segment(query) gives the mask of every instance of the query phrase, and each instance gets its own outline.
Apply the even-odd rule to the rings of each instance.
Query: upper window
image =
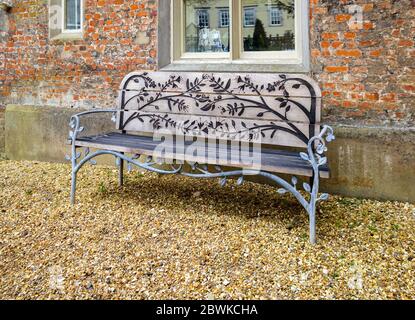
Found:
[[[247,27],[253,27],[255,26],[256,18],[255,8],[244,8],[244,26]]]
[[[219,12],[219,26],[220,28],[229,27],[229,9],[220,9]]]
[[[209,11],[205,9],[201,9],[197,10],[197,15],[198,27],[201,28],[209,28]]]
[[[82,27],[81,20],[82,22],[82,0],[63,0],[63,10],[64,14],[63,19],[63,26],[62,28],[64,32],[77,32],[81,31]]]
[[[281,26],[282,24],[283,19],[282,12],[279,8],[275,7],[271,7],[270,10],[270,25],[273,26]]]
[[[263,64],[297,64],[306,65],[305,57],[308,57],[308,0],[178,0],[172,2],[173,9],[172,46],[173,61],[183,63],[230,63]]]

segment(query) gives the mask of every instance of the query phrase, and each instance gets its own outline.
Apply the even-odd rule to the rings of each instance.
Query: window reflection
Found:
[[[229,52],[230,48],[229,45],[230,21],[229,0],[222,0],[218,1],[208,0],[185,0],[185,48],[186,52]]]
[[[243,43],[244,51],[280,51],[295,50],[295,19],[294,0],[242,0],[243,38]]]

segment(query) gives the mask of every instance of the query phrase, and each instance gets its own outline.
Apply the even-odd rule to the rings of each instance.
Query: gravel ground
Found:
[[[116,170],[105,167],[85,167],[79,175],[78,204],[72,209],[69,204],[70,169],[69,165],[28,162],[0,161],[0,298],[29,299],[195,299],[415,299],[415,205],[395,202],[381,202],[334,197],[321,205],[318,217],[318,243],[315,247],[308,244],[308,223],[306,214],[292,197],[278,195],[273,187],[250,183],[239,187],[232,181],[222,189],[216,180],[197,180],[175,176],[162,176],[133,172],[127,176],[125,188],[118,188]]]

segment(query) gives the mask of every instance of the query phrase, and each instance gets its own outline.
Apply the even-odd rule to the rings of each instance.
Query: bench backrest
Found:
[[[118,107],[125,112],[118,113],[117,129],[125,131],[134,131],[165,134],[173,133],[188,136],[200,136],[219,139],[258,142],[265,144],[298,147],[306,147],[309,139],[320,132],[321,91],[316,82],[307,76],[290,74],[264,74],[199,73],[187,72],[134,72],[125,77],[120,87]]]

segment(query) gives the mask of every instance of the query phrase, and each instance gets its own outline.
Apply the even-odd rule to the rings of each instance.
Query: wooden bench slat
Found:
[[[305,75],[299,74],[287,74],[265,73],[256,74],[236,73],[213,73],[177,72],[173,73],[160,71],[151,73],[135,72],[131,73],[125,77],[120,86],[120,90],[135,91],[141,91],[144,87],[148,91],[159,92],[162,87],[165,92],[183,92],[198,85],[201,93],[214,93],[221,88],[227,88],[227,91],[233,91],[239,95],[255,95],[258,93],[263,96],[280,97],[284,96],[287,90],[291,96],[302,97],[321,97],[321,90],[314,80]],[[216,84],[218,86],[210,86]]]
[[[158,143],[152,139],[148,137],[137,136],[137,135],[110,133],[110,134],[88,137],[84,138],[80,138],[79,141],[88,141],[93,143],[98,142],[103,144],[114,145],[122,145],[126,147],[133,148],[137,147],[137,140],[139,140],[140,146],[145,147],[147,146],[149,149],[153,150]],[[260,152],[264,155],[274,156],[275,155],[281,158],[286,157],[292,160],[293,162],[293,152],[284,150],[266,149],[262,148]],[[207,145],[207,151],[215,150],[218,146],[217,142],[212,142]],[[297,161],[299,165],[304,165],[304,160],[298,157],[295,161]],[[185,148],[189,146],[194,142],[190,141],[184,141]],[[230,147],[228,151],[231,151]]]
[[[285,146],[306,147],[310,136],[311,129],[309,124],[305,123],[295,123],[254,119],[227,118],[221,117],[210,117],[194,115],[189,115],[165,113],[153,113],[128,111],[123,113],[122,124],[117,127],[121,130],[145,132],[157,134],[172,135],[201,136],[228,140],[253,141],[268,144]],[[319,125],[314,125],[314,131],[319,130]]]
[[[316,112],[314,116],[310,118],[311,102],[310,98],[300,97],[292,97],[278,98],[272,97],[250,96],[237,97],[227,94],[220,95],[211,93],[202,95],[200,94],[182,95],[182,93],[160,93],[152,92],[148,93],[128,92],[124,92],[124,99],[123,110],[149,112],[159,112],[173,114],[195,115],[208,116],[218,116],[226,118],[230,118],[273,120],[294,122],[319,123],[320,119],[320,107],[321,99],[316,100]]]
[[[129,153],[135,153],[156,156],[161,156],[153,153],[155,149],[161,142],[152,140],[154,138],[128,134],[114,133],[102,135],[78,138],[75,144],[80,147],[85,147]],[[298,153],[284,150],[275,150],[261,148],[261,170],[272,172],[278,172],[288,174],[296,174],[306,176],[312,176],[312,170],[308,163],[301,159]],[[176,151],[174,146],[170,146],[170,151],[163,155],[163,158],[170,159],[191,161],[195,162],[202,161],[206,162],[206,155],[194,156],[185,155]],[[228,160],[219,159],[217,155],[215,159],[208,158],[209,164],[213,164],[240,167],[236,164],[229,164]],[[328,166],[324,166],[321,170],[320,174],[322,178],[329,178]],[[214,142],[207,145],[206,154],[211,149],[216,150],[217,144]],[[227,152],[227,158],[231,160],[232,150],[228,145]],[[192,142],[187,142],[188,146]]]

